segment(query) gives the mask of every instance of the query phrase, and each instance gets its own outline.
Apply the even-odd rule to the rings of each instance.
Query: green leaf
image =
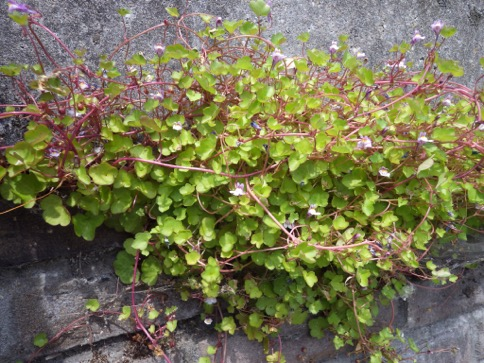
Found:
[[[141,232],[136,234],[131,246],[134,249],[145,250],[148,246],[149,242],[151,238],[151,233],[147,232]]]
[[[146,65],[147,62],[145,58],[142,54],[138,53],[135,53],[131,58],[126,61],[126,64],[129,65],[135,65],[142,66]]]
[[[199,253],[196,251],[192,251],[184,255],[187,262],[187,264],[192,266],[197,264],[201,257],[200,253]]]
[[[155,99],[149,99],[144,103],[143,108],[146,112],[151,112],[156,109],[159,105],[160,104],[159,100]]]
[[[316,49],[312,49],[307,51],[307,55],[309,59],[314,65],[319,66],[326,66],[331,57],[329,54],[323,51]]]
[[[310,33],[309,32],[305,32],[301,34],[297,37],[297,41],[298,40],[304,43],[308,42],[310,37]]]
[[[28,24],[29,15],[24,13],[19,13],[21,12],[14,11],[13,13],[9,13],[8,16],[15,22],[21,26],[27,26]]]
[[[211,134],[210,134],[205,138],[201,139],[197,144],[196,148],[195,149],[196,153],[199,155],[201,160],[205,160],[209,158],[215,151],[215,150],[217,143],[217,139],[215,135]]]
[[[43,332],[36,334],[33,340],[33,344],[38,347],[40,348],[45,346],[48,342],[47,334]]]
[[[12,64],[1,66],[0,67],[0,72],[7,76],[11,77],[18,76],[21,72],[21,71],[27,67],[25,65],[17,64],[10,63]]]
[[[231,316],[227,317],[224,317],[221,322],[220,325],[221,330],[227,332],[232,335],[234,334],[236,329],[236,325],[233,317]]]
[[[256,16],[267,16],[270,12],[270,6],[266,4],[267,3],[263,0],[252,0],[249,5],[250,5],[251,10],[255,13]]]
[[[310,271],[302,270],[303,276],[304,279],[307,285],[311,288],[318,282],[318,278],[315,273],[314,271]]]
[[[459,65],[457,61],[453,60],[446,60],[438,58],[436,61],[437,66],[440,72],[445,73],[450,73],[455,77],[459,77],[464,75],[464,71],[462,67]]]
[[[93,312],[95,312],[99,309],[100,305],[99,301],[96,299],[88,299],[85,305],[85,308]]]
[[[49,224],[54,226],[58,225],[63,226],[69,225],[71,221],[71,217],[69,212],[64,206],[62,200],[59,196],[52,194],[41,200],[40,206],[43,211],[42,215],[45,221]]]
[[[179,17],[180,15],[178,9],[173,7],[166,7],[165,9],[168,13],[170,15],[174,17]]]
[[[187,90],[186,94],[188,99],[192,102],[198,101],[202,97],[201,93],[198,92],[190,89],[191,90]]]
[[[131,307],[129,306],[123,306],[121,312],[121,313],[117,319],[121,321],[129,319],[131,315]]]
[[[331,149],[333,152],[347,154],[347,153],[351,153],[353,149],[348,145],[335,145],[337,146],[333,146]]]
[[[152,286],[156,284],[158,277],[162,271],[162,267],[159,259],[153,256],[149,256],[143,260],[141,267],[141,280],[149,286]]]
[[[96,228],[102,224],[104,220],[104,216],[101,214],[95,216],[89,213],[84,214],[77,214],[72,217],[72,222],[74,226],[74,230],[77,236],[83,238],[88,241],[92,241],[95,236],[95,232]]]
[[[121,8],[117,10],[118,14],[122,16],[123,17],[124,17],[130,14],[131,12],[128,10],[124,8]]]
[[[259,328],[262,324],[263,323],[263,319],[262,314],[254,312],[255,313],[250,314],[249,317],[249,325],[255,328]]]
[[[341,230],[346,229],[349,225],[349,224],[345,219],[343,216],[337,216],[333,221],[333,227],[337,230]]]
[[[460,137],[456,134],[456,129],[452,128],[438,128],[438,127],[433,130],[432,135],[432,139],[443,142],[451,142],[456,140]]]
[[[262,292],[257,285],[257,283],[252,279],[246,279],[244,282],[244,289],[251,299],[256,299],[261,297],[263,293]]]
[[[420,351],[420,350],[413,339],[409,337],[407,341],[409,346],[415,353],[419,353]]]
[[[429,158],[422,162],[419,166],[417,170],[417,174],[432,167],[434,165],[434,161],[433,158]]]
[[[370,69],[363,67],[358,70],[358,78],[367,86],[372,86],[374,83],[374,78],[373,73]]]
[[[168,331],[173,332],[176,330],[177,324],[177,320],[169,320],[166,324],[166,329],[167,327]]]
[[[111,82],[104,88],[104,92],[105,94],[110,96],[110,99],[113,99],[122,93],[126,88],[126,86],[124,85],[112,82]]]
[[[326,329],[329,327],[328,321],[325,318],[321,317],[317,317],[319,318],[311,319],[308,324],[310,329],[310,334],[313,338],[320,339],[324,337]]]
[[[117,168],[113,166],[106,162],[101,163],[90,168],[88,172],[90,176],[95,183],[99,185],[111,185],[113,184],[118,172]]]
[[[167,46],[166,45],[164,57],[165,56],[171,59],[177,59],[188,58],[190,55],[190,51],[180,44],[172,44]]]
[[[356,278],[359,284],[363,287],[368,287],[368,280],[371,275],[371,273],[369,270],[361,268],[359,268],[357,269]]]
[[[116,275],[120,278],[121,282],[125,284],[129,284],[132,282],[134,270],[134,256],[130,255],[125,251],[120,251],[117,255],[115,260],[113,264]]]
[[[450,27],[444,26],[439,34],[445,38],[449,38],[453,36],[456,32],[457,31],[455,27]]]

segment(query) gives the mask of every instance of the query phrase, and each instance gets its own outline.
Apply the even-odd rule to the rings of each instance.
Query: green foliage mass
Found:
[[[308,322],[310,334],[319,338],[332,331],[336,348],[356,344],[365,352],[375,353],[372,361],[397,358],[389,343],[398,333],[388,328],[371,334],[379,304],[397,297],[408,275],[431,279],[440,284],[457,278],[428,259],[431,242],[448,243],[479,227],[484,203],[482,166],[483,154],[482,91],[475,92],[449,79],[462,73],[456,61],[441,59],[438,53],[441,39],[427,45],[428,53],[421,70],[402,63],[411,50],[406,42],[392,50],[392,59],[382,71],[369,70],[358,56],[349,50],[342,37],[335,53],[309,48],[302,56],[286,57],[277,49],[286,40],[280,34],[264,39],[262,22],[225,21],[217,26],[209,15],[182,15],[170,7],[171,18],[158,27],[166,37],[152,52],[128,54],[119,66],[114,60],[137,36],[130,37],[110,55],[101,59],[98,71],[90,71],[79,56],[74,56],[74,64],[46,74],[42,62],[35,66],[11,65],[0,68],[0,72],[21,84],[25,73],[31,72],[36,79],[20,90],[26,105],[8,108],[0,118],[22,115],[30,120],[24,140],[6,149],[0,165],[0,194],[4,199],[31,209],[39,204],[46,223],[64,226],[73,224],[76,235],[93,241],[96,229],[103,224],[130,234],[113,266],[122,283],[131,284],[133,277],[152,287],[160,275],[179,277],[182,297],[198,296],[207,301],[225,301],[227,312],[218,321],[217,330],[232,334],[240,328],[251,338],[262,342],[275,333],[282,322],[297,324]],[[251,6],[258,16],[267,16],[269,9],[263,1],[253,1]],[[205,317],[216,317],[207,303]],[[298,38],[304,43],[309,40],[308,32]]]

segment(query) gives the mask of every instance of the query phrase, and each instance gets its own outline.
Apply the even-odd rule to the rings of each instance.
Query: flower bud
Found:
[[[160,57],[164,54],[165,48],[161,43],[157,43],[159,44],[154,45],[154,49],[157,55]]]
[[[442,30],[444,25],[443,21],[439,20],[436,20],[431,26],[431,28],[437,36],[438,35],[439,35],[441,31]]]

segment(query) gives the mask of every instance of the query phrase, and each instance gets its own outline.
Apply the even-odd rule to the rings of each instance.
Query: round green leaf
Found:
[[[59,196],[52,194],[42,200],[40,205],[43,210],[42,216],[47,223],[54,226],[58,225],[65,226],[69,225],[71,220],[71,216],[68,210],[64,206],[62,200]]]
[[[117,168],[105,162],[94,166],[90,168],[88,172],[94,182],[99,185],[112,185],[114,182],[118,172]]]

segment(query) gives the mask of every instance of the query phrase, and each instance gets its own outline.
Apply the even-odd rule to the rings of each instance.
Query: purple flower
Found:
[[[379,170],[379,174],[384,177],[390,177],[391,175],[387,168],[385,167],[381,167]]]
[[[330,54],[334,54],[335,53],[339,50],[339,45],[338,47],[337,41],[332,41],[332,45],[329,48],[329,50]]]
[[[162,56],[165,50],[165,48],[161,43],[157,43],[159,44],[154,45],[154,49],[157,55],[160,57]]]
[[[215,24],[217,28],[222,27],[223,25],[222,19],[221,17],[217,17],[216,22]]]
[[[173,130],[177,131],[181,131],[183,128],[183,126],[181,122],[175,122],[172,127]]]
[[[433,140],[428,139],[426,135],[428,134],[425,132],[420,132],[419,136],[417,141],[418,141],[419,144],[430,143],[434,142],[433,141]]]
[[[164,92],[162,91],[163,92],[150,93],[149,96],[151,98],[159,101],[163,101],[164,99]]]
[[[453,105],[452,101],[452,97],[450,96],[448,97],[446,97],[442,102],[443,105],[447,107],[449,107]]]
[[[79,84],[79,88],[84,91],[84,90],[88,90],[92,87],[85,81],[86,80],[80,79],[78,83]]]
[[[19,3],[13,0],[11,0],[7,2],[8,6],[8,11],[9,13],[13,12],[17,12],[31,14],[39,14],[39,13],[31,8],[27,5],[22,3]]]
[[[261,126],[254,121],[252,121],[250,125],[252,125],[250,126],[257,130],[261,130]]]
[[[273,59],[272,64],[272,68],[270,69],[273,69],[277,63],[286,58],[286,56],[281,53],[277,48],[271,55]]]
[[[272,23],[272,11],[270,10],[267,16],[267,20],[271,25]],[[266,6],[267,4],[271,9],[272,3],[272,2],[273,1],[269,0],[266,2]]]
[[[357,145],[357,149],[365,149],[372,148],[372,143],[371,139],[367,136],[365,136],[359,141],[358,141]]]
[[[352,53],[357,57],[355,58],[361,59],[366,57],[366,54],[358,47],[359,48],[354,48],[352,49]]]
[[[438,36],[443,28],[444,24],[443,21],[439,20],[436,20],[431,26],[432,29],[437,36]]]
[[[321,213],[316,211],[315,206],[316,205],[310,205],[310,208],[309,208],[307,213],[308,217],[314,216],[318,216],[322,214]]]
[[[418,30],[415,30],[415,33],[411,41],[411,45],[415,45],[417,43],[425,39],[425,37],[420,34]]]
[[[245,195],[245,188],[243,183],[240,183],[236,182],[235,187],[235,188],[236,189],[228,191],[233,195],[236,196],[240,196]]]
[[[206,298],[205,297],[204,302],[209,305],[213,305],[217,303],[217,299],[212,297],[208,297],[210,298]]]

